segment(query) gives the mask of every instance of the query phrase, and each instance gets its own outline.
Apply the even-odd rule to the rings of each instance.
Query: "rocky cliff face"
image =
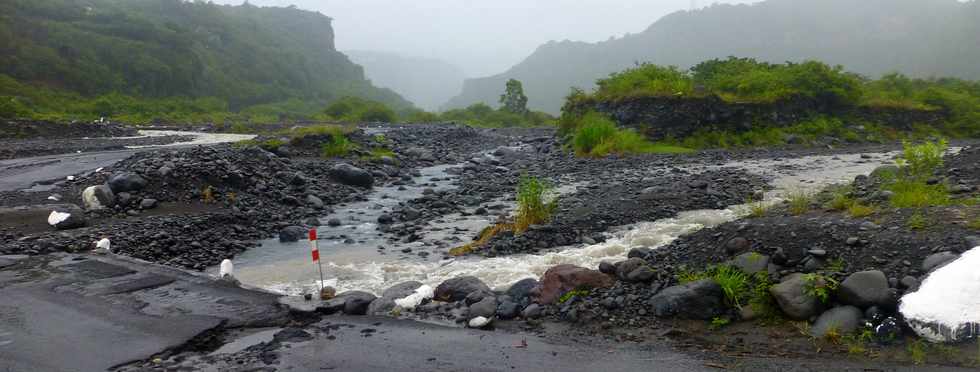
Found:
[[[770,103],[728,103],[714,95],[702,98],[649,97],[603,102],[586,102],[567,108],[576,112],[593,110],[609,115],[621,126],[633,128],[653,140],[659,140],[666,137],[683,138],[700,130],[747,131],[761,125],[774,126],[790,126],[820,115],[828,115],[879,124],[902,131],[910,131],[915,124],[937,124],[947,119],[945,112],[902,109],[839,106],[811,99],[793,99]]]

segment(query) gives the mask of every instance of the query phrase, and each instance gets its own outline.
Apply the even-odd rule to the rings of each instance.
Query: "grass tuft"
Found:
[[[557,197],[552,197],[553,187],[545,181],[526,175],[522,175],[520,179],[517,191],[517,212],[514,223],[514,232],[521,233],[526,231],[530,226],[548,222],[557,206]]]
[[[847,207],[847,211],[850,216],[854,218],[861,218],[869,216],[875,213],[875,208],[855,202]]]
[[[595,112],[590,112],[578,121],[572,140],[572,146],[577,156],[601,158],[613,154],[620,155],[650,153],[687,153],[693,151],[686,148],[665,144],[649,142],[645,137],[631,129],[621,129],[616,126],[615,122],[603,115]]]
[[[459,247],[452,248],[448,253],[451,256],[462,256],[471,253],[476,249],[485,245],[494,237],[503,232],[508,231],[513,231],[513,224],[497,223],[483,229],[478,236],[477,239],[470,243]]]
[[[817,274],[812,273],[804,275],[804,291],[807,295],[817,299],[823,303],[828,303],[831,295],[838,288],[839,284],[837,281],[832,278]]]
[[[794,215],[802,215],[808,211],[813,201],[813,193],[805,190],[795,190],[787,193],[786,197],[789,205],[789,211]]]
[[[923,229],[927,227],[928,222],[925,216],[921,212],[917,211],[908,218],[906,222],[906,226],[910,229],[915,230],[919,230]]]

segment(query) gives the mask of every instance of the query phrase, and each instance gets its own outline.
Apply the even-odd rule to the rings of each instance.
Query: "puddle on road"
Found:
[[[410,186],[403,197],[380,199],[375,196],[396,193],[389,188],[382,188],[368,201],[336,210],[345,225],[334,229],[320,228],[320,247],[326,284],[335,287],[338,291],[363,290],[379,294],[385,289],[401,282],[415,280],[434,286],[447,279],[464,275],[476,276],[493,288],[502,289],[524,278],[539,277],[550,267],[560,264],[571,264],[593,268],[605,260],[616,261],[624,259],[629,250],[639,247],[657,248],[668,244],[682,235],[737,219],[748,211],[747,206],[735,206],[721,210],[703,210],[682,212],[676,217],[622,227],[609,233],[610,237],[606,242],[594,245],[566,247],[542,254],[527,254],[491,258],[467,257],[442,260],[440,253],[424,259],[417,256],[393,254],[410,245],[388,243],[385,237],[379,235],[374,222],[380,213],[421,190]],[[850,181],[857,175],[867,174],[880,165],[891,164],[896,152],[864,155],[856,154],[741,161],[703,168],[737,167],[770,178],[774,189],[766,197],[776,202],[786,191],[813,190],[832,184]],[[317,272],[309,257],[309,243],[305,242],[289,245],[269,242],[236,258],[236,277],[244,283],[281,293],[294,295],[313,291],[317,286]],[[455,227],[468,232],[464,237],[468,238],[490,223],[490,219],[455,221],[448,217],[440,227],[447,228]],[[351,236],[355,232],[360,243],[346,246],[323,237],[346,235]],[[429,177],[445,178],[445,167],[425,169]],[[386,246],[387,255],[376,255],[378,245]],[[426,234],[424,240],[432,241],[446,237]],[[451,181],[444,181],[437,187],[451,187]]]

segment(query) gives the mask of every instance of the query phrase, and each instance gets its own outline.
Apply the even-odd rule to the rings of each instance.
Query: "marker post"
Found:
[[[317,266],[320,278],[319,285],[322,294],[323,288],[323,278],[322,265],[320,259],[318,248],[317,231],[314,227],[309,230],[309,239],[311,244],[312,254],[312,259],[315,265]]]

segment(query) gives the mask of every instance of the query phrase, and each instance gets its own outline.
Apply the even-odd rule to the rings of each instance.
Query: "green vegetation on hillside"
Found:
[[[334,49],[331,19],[318,13],[289,8],[262,8],[249,5],[224,6],[202,1],[146,0],[13,0],[0,3],[0,108],[0,115],[65,120],[82,120],[111,115],[116,120],[139,122],[155,120],[186,122],[263,121],[307,117],[321,111],[324,105],[345,96],[356,96],[381,102],[400,110],[411,105],[391,91],[374,87],[363,76],[363,70]]]
[[[662,143],[690,148],[719,148],[781,145],[791,141],[795,143],[812,143],[827,137],[849,142],[879,142],[939,136],[960,137],[980,137],[980,83],[948,78],[938,79],[913,79],[900,74],[890,74],[874,81],[846,71],[840,66],[834,67],[815,61],[800,63],[771,64],[750,59],[730,57],[724,60],[715,59],[701,63],[687,71],[649,64],[642,64],[599,80],[595,91],[590,94],[576,89],[567,97],[559,125],[562,135],[576,136],[588,115],[589,107],[641,98],[655,97],[702,98],[714,96],[728,103],[771,104],[799,100],[811,102],[815,111],[824,106],[834,112],[846,112],[853,109],[878,110],[898,109],[943,112],[949,119],[943,123],[914,124],[911,131],[904,132],[856,117],[836,117],[829,112],[814,111],[813,116],[801,119],[796,124],[779,126],[768,123],[755,123],[747,130],[702,129],[685,138],[668,138]]]
[[[679,66],[682,71],[708,59],[731,55],[776,63],[814,59],[833,62],[863,76],[876,77],[895,71],[914,77],[944,76],[980,80],[980,49],[975,44],[980,31],[980,1],[934,0],[863,0],[859,2],[843,0],[767,0],[746,4],[716,4],[692,11],[679,11],[661,18],[648,27],[623,36],[595,43],[567,41],[556,41],[543,44],[518,64],[494,76],[467,80],[462,91],[446,105],[450,108],[465,107],[475,102],[495,100],[499,92],[498,88],[511,78],[521,80],[528,92],[530,109],[558,114],[564,97],[573,86],[591,90],[596,80],[631,67],[638,61],[665,66]]]

